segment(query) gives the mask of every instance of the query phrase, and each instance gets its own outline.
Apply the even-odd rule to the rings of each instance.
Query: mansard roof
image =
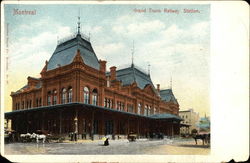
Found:
[[[137,85],[140,89],[144,89],[148,84],[150,85],[155,89],[152,81],[149,75],[145,73],[138,68],[133,65],[131,67],[123,68],[125,69],[120,69],[116,71],[116,76],[117,80],[121,81],[123,86],[130,85],[135,82],[137,83]]]
[[[174,95],[172,91],[172,89],[167,89],[163,90],[160,90],[160,95],[162,100],[168,102],[175,102],[173,103],[178,104],[177,100]]]
[[[74,58],[77,53],[78,48],[79,49],[84,63],[89,66],[91,67],[99,70],[99,64],[98,59],[94,51],[90,42],[86,37],[82,37],[81,34],[77,34],[76,36],[61,43],[57,45],[56,49],[55,50],[48,63],[47,70],[47,71],[50,70],[54,69],[60,66],[64,66],[69,64],[72,63],[72,62]]]

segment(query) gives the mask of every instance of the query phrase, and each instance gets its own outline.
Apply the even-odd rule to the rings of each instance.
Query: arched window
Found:
[[[92,103],[93,105],[97,105],[97,96],[98,94],[97,89],[94,89],[92,93]]]
[[[61,101],[62,104],[66,103],[66,94],[67,92],[65,88],[63,88],[62,91],[62,103]]]
[[[141,114],[141,104],[139,102],[138,106],[138,110],[137,113],[140,114]]]
[[[68,102],[71,103],[72,101],[72,88],[70,87],[68,91]]]
[[[89,89],[86,87],[84,87],[84,102],[85,104],[89,104]]]
[[[148,111],[148,115],[151,115],[151,106],[149,106]]]
[[[51,104],[51,92],[49,90],[47,97],[47,105],[50,106]]]
[[[57,103],[57,91],[55,89],[53,92],[53,105],[56,105]]]
[[[144,109],[144,116],[147,116],[148,112],[148,105],[146,105]]]

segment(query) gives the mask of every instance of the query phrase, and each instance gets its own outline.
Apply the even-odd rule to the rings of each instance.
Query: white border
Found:
[[[211,154],[202,156],[196,155],[109,155],[24,155],[4,155],[12,161],[19,161],[33,162],[37,161],[56,162],[65,162],[86,161],[91,162],[95,161],[104,162],[167,162],[215,162],[228,161],[232,159],[239,161],[246,160],[249,155],[249,79],[249,7],[247,3],[242,1],[238,2],[229,1],[217,2],[200,2],[196,1],[192,2],[183,1],[179,2],[166,2],[160,1],[156,2],[148,1],[140,1],[136,2],[124,1],[115,2],[109,1],[104,2],[102,1],[95,2],[91,1],[87,2],[71,2],[61,1],[60,4],[125,4],[129,3],[136,4],[197,4],[211,4],[211,88],[211,130],[212,136],[211,147],[212,145]],[[59,2],[45,2],[39,1],[35,2],[27,1],[25,2],[15,1],[1,3],[2,15],[1,19],[4,20],[4,18],[3,4],[54,4]],[[3,84],[4,78],[4,56],[1,55],[1,95],[3,95],[4,88]],[[3,109],[4,99],[1,97],[1,125],[3,125]],[[4,145],[1,143],[1,153],[2,155]],[[5,38],[0,37],[3,44]],[[2,46],[1,54],[5,51]],[[1,28],[3,28],[4,21],[2,21]],[[5,31],[1,30],[2,37]],[[3,127],[1,127],[1,133],[3,133]],[[0,140],[3,142],[3,135]]]

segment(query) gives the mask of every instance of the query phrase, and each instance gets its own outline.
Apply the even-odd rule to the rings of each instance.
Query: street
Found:
[[[104,146],[102,140],[98,140],[92,141],[88,140],[75,142],[55,143],[44,143],[46,144],[40,143],[15,143],[5,144],[5,154],[11,154],[15,155],[22,154],[33,154],[31,155],[40,154],[66,154],[71,155],[78,154],[82,155],[105,154],[110,155],[114,154],[135,155],[154,155],[158,154],[167,155],[206,155],[210,153],[210,146],[206,145],[202,145],[201,141],[198,142],[198,145],[195,145],[195,141],[192,139],[183,139],[180,138],[176,139],[167,139],[155,140],[141,139],[134,142],[129,142],[125,139],[119,140],[109,140],[109,146]]]

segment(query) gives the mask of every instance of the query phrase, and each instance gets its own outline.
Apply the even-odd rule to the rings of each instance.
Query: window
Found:
[[[148,112],[148,106],[146,105],[144,109],[144,116],[147,116]]]
[[[62,104],[66,103],[66,89],[64,87],[62,90],[62,103],[61,101]]]
[[[127,105],[128,111],[129,112],[133,113],[134,112],[133,107],[133,105],[131,104],[129,104]]]
[[[111,99],[108,99],[107,103],[107,107],[110,108],[111,108]]]
[[[104,102],[104,106],[107,107],[107,100],[109,99],[105,98]]]
[[[39,105],[39,101],[37,97],[36,99],[36,107],[40,106]]]
[[[22,109],[24,109],[24,101],[22,101]]]
[[[97,89],[94,89],[92,95],[92,103],[93,105],[97,105]]]
[[[47,98],[47,104],[48,106],[51,105],[51,92],[49,90]]]
[[[107,80],[107,87],[110,87],[110,77],[108,77]]]
[[[137,113],[140,114],[141,114],[141,103],[138,104],[138,109]]]
[[[57,91],[55,89],[53,92],[53,105],[56,105],[57,103]]]
[[[39,106],[41,106],[42,105],[42,101],[40,97],[39,102]]]
[[[154,108],[154,110],[153,114],[156,114],[156,108]]]
[[[29,108],[29,101],[26,101],[26,108]]]
[[[124,111],[125,111],[125,107],[124,103],[121,102],[121,110]]]
[[[72,88],[70,87],[68,91],[68,102],[71,103],[72,101]]]
[[[151,115],[151,106],[149,106],[148,113],[148,115]]]
[[[29,108],[33,107],[32,106],[32,100],[30,100],[29,103]]]
[[[89,104],[89,89],[86,87],[84,87],[84,102],[85,104]]]
[[[117,110],[120,110],[124,111],[125,107],[124,103],[119,101],[117,101]]]

